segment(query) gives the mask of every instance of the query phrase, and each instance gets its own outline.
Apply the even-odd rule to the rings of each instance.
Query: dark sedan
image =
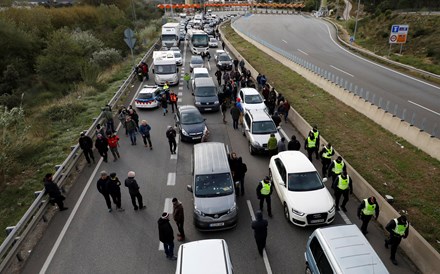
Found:
[[[200,142],[208,136],[208,129],[206,125],[205,120],[198,109],[194,106],[190,105],[184,105],[179,107],[175,115],[175,122],[177,127],[179,128],[180,138],[181,141],[196,142]]]
[[[224,54],[220,54],[217,58],[217,67],[222,70],[232,70],[233,62],[229,55],[225,53]]]

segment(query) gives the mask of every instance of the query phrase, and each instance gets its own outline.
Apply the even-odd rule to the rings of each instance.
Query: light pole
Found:
[[[355,25],[353,37],[353,41],[355,41],[356,37],[357,28],[358,22],[358,18],[360,6],[360,0],[358,0],[357,12],[356,14]]]

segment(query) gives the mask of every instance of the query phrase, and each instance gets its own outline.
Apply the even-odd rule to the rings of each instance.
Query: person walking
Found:
[[[118,161],[116,160],[121,157],[120,156],[118,149],[119,143],[119,138],[114,131],[113,131],[108,139],[108,145],[112,154],[114,158],[114,161]]]
[[[177,94],[173,91],[171,91],[170,94],[170,102],[172,109],[172,113],[174,113],[175,109],[177,112],[177,104],[178,98]]]
[[[290,104],[287,99],[286,99],[283,105],[284,115],[284,119],[287,124],[287,120],[290,109]]]
[[[97,138],[95,141],[95,146],[99,153],[103,158],[104,163],[105,162],[109,162],[107,161],[108,157],[108,140],[103,135],[99,134],[98,133]]]
[[[186,83],[187,89],[190,89],[189,84],[189,83],[191,79],[191,78],[190,74],[187,72],[186,72],[183,78]]]
[[[93,141],[90,137],[85,134],[85,132],[81,132],[80,135],[79,141],[79,145],[82,150],[87,161],[90,166],[91,162],[90,158],[91,159],[93,160],[93,163],[95,163],[95,160],[93,152]]]
[[[334,189],[335,199],[335,206],[338,212],[341,208],[343,212],[347,212],[346,205],[349,199],[349,193],[352,194],[353,190],[352,179],[348,176],[346,172],[342,172],[333,182],[332,187]],[[339,206],[339,202],[342,195],[344,198],[342,202],[340,209]]]
[[[146,208],[146,207],[143,203],[143,198],[141,194],[140,195],[139,187],[136,180],[134,179],[135,177],[135,172],[133,171],[129,171],[128,173],[128,177],[125,181],[125,185],[129,190],[129,192],[133,206],[135,211],[139,209],[141,210]],[[136,203],[136,199],[137,201],[139,203]]]
[[[166,97],[166,94],[163,94],[160,100],[161,106],[163,110],[163,116],[167,115],[165,114],[168,113],[168,101]]]
[[[226,42],[222,41],[222,48],[224,51],[225,47],[225,43]]]
[[[170,125],[167,127],[166,134],[167,139],[168,137],[169,146],[171,154],[176,154],[176,150],[177,144],[176,139],[177,133],[175,129]]]
[[[101,134],[102,136],[106,136],[106,132],[104,127],[103,127],[99,124],[97,124],[95,131],[95,135],[98,136],[98,134]]]
[[[316,151],[316,142],[315,135],[311,132],[309,132],[309,134],[307,138],[306,137],[304,146],[308,154],[308,158],[312,163],[312,156],[314,151]]]
[[[216,73],[215,71],[215,74],[218,84],[219,87],[221,85],[222,75],[222,71],[220,69],[217,69]]]
[[[278,153],[284,151],[286,151],[286,148],[285,137],[280,137],[282,138],[278,141],[277,145]]]
[[[106,127],[107,131],[114,132],[115,130],[114,122],[113,118],[113,114],[110,106],[108,104],[107,106],[103,108],[103,116],[106,122]]]
[[[406,216],[405,215],[401,215],[400,217],[390,220],[390,221],[386,226],[386,230],[390,233],[389,238],[385,240],[385,248],[389,249],[389,245],[391,245],[391,253],[390,258],[393,264],[396,265],[398,264],[396,259],[395,257],[397,250],[398,247],[402,239],[406,239],[408,237],[409,233],[409,223]]]
[[[231,116],[233,121],[233,127],[234,129],[238,129],[239,120],[241,113],[240,109],[238,108],[236,104],[234,104],[230,111]]]
[[[166,257],[170,260],[174,260],[178,259],[174,256],[174,234],[173,229],[169,221],[169,215],[167,212],[163,212],[161,216],[158,221],[159,239],[163,244]]]
[[[263,215],[261,211],[257,211],[255,214],[255,218],[256,218],[252,223],[252,228],[254,231],[254,237],[257,245],[258,251],[260,255],[263,255],[263,250],[265,249],[266,243],[267,233],[268,221],[264,219],[263,220]]]
[[[291,140],[289,141],[287,146],[287,150],[292,150],[299,151],[301,146],[300,142],[297,139],[295,135],[292,135]]]
[[[178,236],[178,241],[184,241],[185,239],[184,226],[184,211],[182,203],[176,198],[174,198],[172,199],[173,207],[173,218],[176,223],[179,233],[177,236]]]
[[[341,156],[338,156],[337,159],[332,161],[328,168],[327,172],[327,176],[332,176],[332,181],[334,181],[338,175],[339,175],[343,172],[346,172],[346,166]],[[325,176],[324,174],[323,176]]]
[[[327,171],[332,161],[331,160],[332,157],[335,153],[331,143],[329,143],[323,147],[319,154],[320,154],[321,161],[322,165],[322,175],[325,177]]]
[[[278,142],[275,136],[275,134],[271,133],[267,143],[267,147],[269,156],[272,156],[277,154],[278,152]]]
[[[367,230],[368,224],[373,216],[375,215],[375,219],[377,220],[380,210],[379,211],[379,206],[374,196],[371,196],[371,197],[364,199],[360,204],[357,211],[357,215],[362,221],[361,231],[365,236],[368,232]]]
[[[320,134],[317,128],[317,125],[314,125],[311,131],[309,132],[313,133],[314,136],[316,141],[314,142],[316,142],[316,146],[314,151],[316,156],[316,159],[319,159],[319,150],[318,152],[320,145]]]
[[[247,166],[244,162],[243,164],[242,156],[238,158],[237,167],[235,172],[235,176],[237,179],[238,182],[239,180],[241,196],[244,196],[245,190],[244,183],[245,179],[245,175],[247,171]],[[238,191],[237,194],[238,196]],[[234,180],[235,182],[235,179]]]
[[[151,126],[148,124],[146,120],[142,120],[141,124],[139,128],[139,133],[141,134],[143,141],[144,145],[148,148],[149,145],[150,149],[151,150],[153,149],[151,140],[150,135]],[[148,144],[147,142],[148,140]]]
[[[105,200],[108,210],[108,212],[112,212],[112,208],[111,204],[110,195],[108,187],[108,183],[109,179],[108,175],[106,171],[101,171],[100,173],[100,177],[97,182],[97,188],[100,194],[101,193],[102,194]]]
[[[223,99],[221,104],[220,107],[222,115],[222,120],[225,125],[227,123],[226,119],[226,115],[227,107],[226,100]]]
[[[278,112],[276,110],[273,115],[271,117],[274,122],[276,127],[278,128],[280,126],[281,122],[282,121],[280,116]]]
[[[132,119],[131,116],[127,116],[126,119],[125,124],[126,132],[127,132],[129,136],[131,141],[131,145],[136,145],[136,133],[137,129],[136,124]]]
[[[128,111],[129,115],[134,122],[137,130],[139,127],[139,116],[135,110],[133,109],[131,105],[128,107],[130,107]]]
[[[45,189],[45,193],[49,195],[50,200],[49,202],[53,204],[56,203],[60,211],[65,211],[63,210],[69,209],[68,208],[64,206],[64,202],[65,198],[61,193],[60,189],[59,189],[58,185],[53,182],[53,177],[52,173],[47,173],[43,179],[43,181]]]
[[[107,182],[107,186],[108,192],[113,201],[113,203],[115,203],[117,211],[124,211],[126,210],[121,207],[121,194],[120,187],[121,183],[116,173],[112,172],[114,173],[110,173],[110,176]]]
[[[258,199],[260,200],[259,206],[262,213],[263,209],[264,202],[266,199],[267,206],[268,216],[272,218],[271,205],[271,195],[273,191],[273,188],[269,177],[267,176],[263,179],[265,180],[260,181],[258,185],[256,190]]]

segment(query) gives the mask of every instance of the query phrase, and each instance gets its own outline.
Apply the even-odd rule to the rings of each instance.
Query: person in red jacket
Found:
[[[117,161],[118,158],[120,158],[120,155],[118,151],[119,139],[115,132],[112,132],[109,138],[108,139],[108,145],[112,154],[114,158],[114,161]]]

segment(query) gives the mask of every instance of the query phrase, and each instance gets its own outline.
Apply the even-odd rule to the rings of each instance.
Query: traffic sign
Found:
[[[389,43],[392,44],[401,44],[406,43],[408,32],[409,26],[407,25],[392,25],[389,39]]]
[[[125,36],[124,40],[127,45],[130,49],[133,49],[136,41],[136,38],[134,38],[134,31],[129,28],[128,28],[124,30],[124,36]]]

